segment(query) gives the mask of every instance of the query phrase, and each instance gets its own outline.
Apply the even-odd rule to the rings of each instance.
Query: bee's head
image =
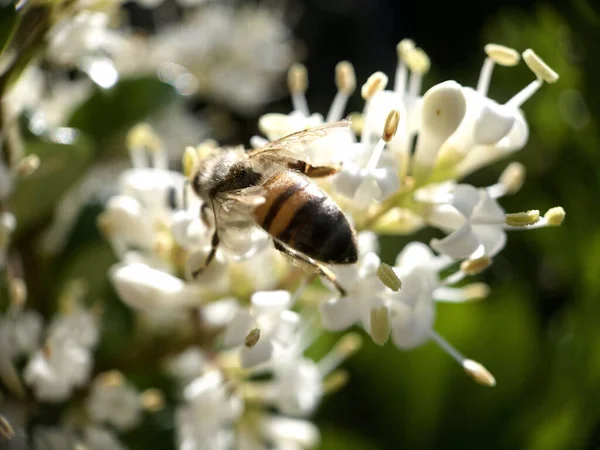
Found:
[[[200,198],[205,201],[209,201],[226,181],[231,166],[244,157],[244,153],[243,148],[225,149],[218,147],[213,141],[202,144],[195,148],[189,147],[186,151],[186,156],[184,156],[184,171],[190,180],[193,189]]]

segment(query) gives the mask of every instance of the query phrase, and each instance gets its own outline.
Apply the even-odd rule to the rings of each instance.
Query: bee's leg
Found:
[[[203,267],[200,268],[192,272],[192,276],[195,280],[202,272],[204,270],[207,268],[214,258],[216,254],[220,240],[216,229],[213,233],[211,243],[211,248]]]
[[[273,240],[275,249],[278,250],[288,257],[312,268],[320,275],[324,277],[332,283],[339,292],[341,297],[345,297],[347,294],[346,290],[339,284],[334,274],[330,270],[313,259],[303,254],[297,252],[281,244],[280,242]]]
[[[301,160],[288,164],[291,169],[297,170],[312,178],[317,178],[329,176],[339,172],[343,166],[341,164],[326,166],[313,166]]]

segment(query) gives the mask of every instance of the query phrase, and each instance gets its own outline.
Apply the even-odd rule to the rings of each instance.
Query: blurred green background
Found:
[[[334,94],[333,69],[336,62],[346,58],[355,64],[359,84],[377,69],[393,75],[396,62],[395,44],[404,37],[413,38],[432,58],[432,72],[425,78],[424,89],[447,78],[474,86],[483,60],[483,45],[491,41],[521,50],[532,48],[562,76],[556,85],[546,86],[523,107],[530,124],[530,143],[514,157],[527,167],[527,181],[520,193],[502,200],[502,205],[510,212],[563,206],[568,213],[563,227],[511,233],[507,246],[481,278],[493,288],[488,300],[464,305],[439,305],[436,329],[466,355],[482,363],[495,375],[498,385],[492,389],[474,384],[451,359],[432,343],[405,354],[388,343],[383,348],[369,343],[347,364],[351,377],[348,386],[325,401],[316,418],[323,434],[324,450],[469,449],[562,450],[600,447],[600,240],[600,157],[599,144],[600,91],[596,85],[600,76],[600,5],[593,0],[544,2],[494,1],[447,3],[354,0],[300,1],[294,33],[302,43],[310,78],[308,100],[312,110],[325,113]],[[40,171],[20,185],[13,203],[20,224],[16,244],[21,251],[33,303],[49,314],[66,280],[82,277],[89,281],[91,300],[104,302],[103,341],[97,357],[96,370],[108,370],[117,362],[140,388],[159,387],[173,394],[169,380],[159,373],[117,359],[132,332],[132,315],[118,299],[107,281],[106,270],[116,260],[96,229],[95,219],[102,207],[100,202],[90,202],[83,208],[62,252],[55,256],[41,255],[36,245],[60,195],[79,178],[85,166],[123,150],[122,139],[130,126],[165,109],[170,102],[184,102],[169,87],[151,78],[123,80],[111,92],[97,92],[77,108],[69,123],[83,132],[73,145],[55,144],[27,135],[28,149],[45,159]],[[257,133],[256,116],[245,117],[228,110],[225,105],[186,101],[186,108],[208,118],[215,137],[225,144],[247,143],[250,136]],[[132,449],[172,449],[172,430],[168,410],[150,417],[143,427],[125,437]],[[496,69],[490,95],[500,101],[506,100],[533,79],[523,64],[516,69]],[[467,179],[479,187],[494,183],[507,162],[501,162]],[[408,239],[385,236],[383,259],[390,263]],[[263,112],[289,112],[291,105],[285,96],[264,108]],[[314,346],[315,355],[323,352],[338,337],[327,334]],[[427,242],[434,234],[428,229],[410,238]],[[355,94],[348,111],[361,109],[361,99]]]

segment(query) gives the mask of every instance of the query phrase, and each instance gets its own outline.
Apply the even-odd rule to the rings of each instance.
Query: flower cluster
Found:
[[[493,386],[497,381],[481,364],[461,354],[436,329],[436,302],[468,303],[488,296],[491,288],[471,278],[488,268],[507,243],[508,231],[560,226],[566,214],[562,208],[508,213],[499,205],[502,197],[517,193],[525,181],[525,166],[512,162],[493,185],[477,187],[462,182],[467,175],[509,156],[526,146],[529,132],[522,105],[546,83],[555,83],[559,76],[530,49],[523,52],[489,43],[476,88],[445,80],[422,93],[422,82],[431,65],[427,54],[410,40],[400,41],[393,87],[385,73],[374,72],[359,89],[365,104],[361,112],[346,114],[346,105],[358,86],[352,63],[343,60],[335,68],[336,95],[327,114],[311,113],[306,97],[308,78],[305,66],[294,64],[293,37],[273,9],[193,0],[137,0],[153,14],[153,31],[142,37],[125,19],[121,3],[91,0],[43,5],[30,39],[0,50],[0,269],[6,269],[10,301],[0,318],[0,381],[10,395],[56,406],[61,412],[53,425],[35,425],[36,409],[0,398],[0,440],[30,429],[32,449],[125,449],[126,434],[144,422],[144,412],[173,411],[174,444],[181,450],[306,449],[317,447],[320,437],[310,418],[326,395],[344,386],[348,376],[339,366],[360,348],[362,330],[379,346],[389,341],[400,350],[412,349],[431,340],[458,362],[467,374],[482,385]],[[130,159],[94,166],[60,204],[44,244],[56,248],[89,197],[108,198],[96,223],[118,260],[107,273],[116,294],[131,311],[138,341],[161,342],[143,356],[175,383],[168,397],[157,389],[141,390],[126,379],[127,368],[95,365],[93,356],[102,339],[101,308],[87,306],[82,282],[69,283],[53,315],[44,316],[30,305],[19,256],[11,247],[18,221],[9,206],[18,183],[37,169],[41,158],[23,150],[22,132],[52,144],[72,145],[83,132],[65,126],[76,107],[94,92],[111,93],[121,79],[153,75],[182,95],[215,100],[243,114],[253,113],[276,93],[272,87],[289,65],[288,82],[293,108],[289,114],[264,113],[257,122],[261,135],[252,137],[248,147],[221,148],[216,141],[205,139],[205,126],[178,103],[130,129],[124,140]],[[288,249],[259,225],[252,214],[267,201],[264,180],[281,175],[280,156],[295,156],[289,170],[327,172],[328,176],[307,179],[308,190],[340,208],[353,230],[348,244],[358,260],[346,265],[330,265],[304,257],[298,267],[285,258],[303,255],[299,248]],[[533,75],[533,81],[503,104],[487,96],[495,66],[517,66],[522,58]],[[408,235],[428,226],[440,231],[429,243],[409,242],[389,265],[380,260],[378,234]],[[199,186],[224,172],[232,175],[239,203]],[[317,338],[328,331],[345,333],[320,360],[306,356]],[[279,150],[245,172],[237,166],[266,145]],[[23,59],[30,42],[44,42],[44,58]],[[241,188],[254,187],[252,195],[239,196],[240,182],[258,176]],[[164,20],[170,15],[184,15],[185,21]],[[274,201],[283,204],[291,194],[284,193]],[[314,228],[328,225],[319,217]]]
[[[303,159],[312,166],[341,165],[339,173],[316,181],[337,202],[357,229],[358,261],[350,266],[333,266],[324,269],[343,290],[322,291],[312,285],[311,271],[291,269],[269,243],[270,235],[242,218],[229,227],[219,223],[217,213],[188,187],[202,161],[223,151],[212,140],[187,148],[183,156],[183,173],[169,171],[161,142],[145,124],[130,132],[129,148],[134,168],[122,173],[120,194],[112,198],[98,222],[122,261],[111,270],[111,279],[123,301],[141,312],[178,323],[185,316],[168,314],[177,310],[192,310],[203,328],[217,331],[219,346],[210,353],[192,346],[173,362],[174,372],[181,381],[184,404],[177,412],[178,448],[288,448],[287,439],[296,449],[314,445],[316,432],[308,423],[270,415],[265,408],[273,407],[282,414],[305,417],[314,409],[328,384],[326,376],[340,382],[331,372],[354,345],[349,337],[318,364],[303,356],[315,328],[340,332],[358,324],[381,346],[389,339],[400,349],[410,349],[432,340],[455,359],[472,378],[484,385],[495,385],[495,379],[481,364],[464,356],[435,331],[435,302],[467,302],[487,297],[489,286],[466,280],[488,268],[506,243],[507,231],[560,225],[565,213],[559,206],[542,215],[536,210],[506,214],[497,200],[518,191],[524,182],[525,167],[511,162],[495,184],[479,188],[460,182],[463,177],[524,147],[529,133],[520,106],[546,82],[554,82],[559,77],[530,49],[522,57],[536,79],[506,103],[500,104],[486,96],[494,65],[515,66],[521,58],[515,50],[489,44],[477,88],[465,87],[454,81],[444,81],[421,94],[421,82],[430,65],[426,54],[407,39],[398,44],[399,61],[393,90],[387,90],[388,76],[377,71],[363,84],[364,112],[351,115],[351,127],[331,127],[325,138],[301,142]],[[303,65],[293,65],[288,76],[294,109],[290,114],[266,114],[258,120],[265,137],[253,136],[251,146],[259,148],[293,133],[342,120],[347,100],[357,87],[353,67],[346,61],[335,67],[338,91],[327,117],[309,111],[305,96],[308,79]],[[415,241],[405,246],[392,266],[380,262],[376,233],[409,234],[425,226],[436,227],[445,235],[426,244]],[[215,228],[220,241],[214,259],[201,271],[213,246]],[[243,148],[227,153],[243,158]],[[253,381],[256,375],[267,375],[268,381]]]

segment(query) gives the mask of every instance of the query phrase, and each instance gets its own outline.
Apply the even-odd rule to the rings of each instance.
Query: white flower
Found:
[[[240,355],[243,367],[254,366],[269,361],[277,350],[291,341],[300,319],[297,313],[289,310],[292,305],[292,295],[286,291],[264,291],[253,293],[251,300],[252,310],[240,309],[236,314],[226,329],[222,343],[227,347],[241,347]],[[254,329],[258,329],[260,334],[258,341],[252,346],[243,345],[249,333]]]
[[[84,429],[83,438],[83,442],[84,448],[91,450],[125,450],[126,448],[118,439],[115,433],[105,428],[94,426],[89,426]]]
[[[169,372],[178,379],[186,384],[198,377],[205,371],[207,364],[207,357],[203,351],[198,347],[190,347],[169,361]]]
[[[323,375],[315,362],[307,358],[288,358],[283,356],[274,364],[274,381],[271,393],[274,404],[284,415],[307,416],[314,412],[321,400],[323,395]]]
[[[229,449],[234,437],[231,427],[235,420],[239,418],[243,410],[243,404],[241,400],[230,392],[221,373],[214,369],[193,381],[185,388],[184,393],[185,405],[178,408],[176,415],[178,450],[224,450]]]
[[[124,431],[128,430],[136,426],[141,421],[141,406],[138,397],[138,392],[136,388],[130,384],[125,382],[122,376],[117,372],[108,372],[97,377],[92,384],[91,391],[87,403],[87,409],[92,420],[96,422],[111,425],[119,430]]]
[[[359,260],[356,264],[346,267],[334,267],[333,270],[340,284],[347,292],[347,296],[342,298],[332,298],[319,305],[322,325],[325,329],[333,331],[344,330],[355,324],[359,323],[368,331],[370,327],[370,312],[383,304],[386,288],[376,274],[380,264],[380,260],[376,253],[377,245],[375,235],[369,232],[361,232],[358,236]]]
[[[83,386],[88,379],[92,368],[92,357],[90,351],[71,342],[48,342],[44,349],[40,350],[33,355],[24,370],[24,381],[33,388],[35,396],[41,401],[54,402],[60,402],[66,400],[71,394],[74,388]]]
[[[97,345],[99,338],[99,332],[97,319],[92,312],[84,309],[79,310],[59,315],[53,319],[48,328],[48,337],[53,343],[66,342],[72,342],[84,348],[92,348]]]
[[[110,277],[120,298],[127,304],[134,309],[150,311],[159,308],[178,308],[201,305],[206,297],[206,292],[203,287],[193,284],[184,282],[183,280],[161,270],[155,269],[143,263],[118,264],[111,269]]]
[[[33,429],[32,434],[31,442],[33,450],[61,450],[75,447],[75,439],[71,432],[57,428],[46,426],[38,426]]]
[[[7,356],[12,359],[24,355],[28,355],[34,352],[39,346],[41,339],[41,335],[43,328],[43,320],[39,312],[26,310],[0,318],[0,344],[2,354]]]
[[[291,32],[267,7],[236,7],[213,2],[205,5],[193,12],[185,23],[165,28],[153,39],[154,56],[157,60],[166,62],[159,69],[159,76],[186,94],[197,93],[215,98],[242,112],[251,112],[270,98],[273,84],[290,64],[293,53]]]

